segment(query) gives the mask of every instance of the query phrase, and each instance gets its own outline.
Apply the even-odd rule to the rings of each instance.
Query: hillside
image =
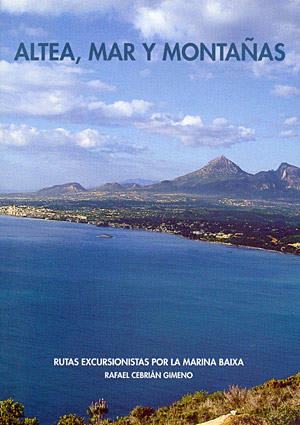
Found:
[[[200,391],[193,394],[189,394],[185,396],[180,400],[168,407],[162,407],[155,411],[148,408],[138,407],[131,412],[130,416],[113,422],[114,425],[132,425],[136,424],[151,425],[194,425],[198,424],[217,425],[234,425],[238,424],[261,425],[300,425],[300,372],[296,376],[292,376],[286,379],[278,380],[273,379],[262,385],[249,389],[232,386],[227,390],[210,394],[204,391]]]
[[[255,199],[285,199],[300,198],[300,168],[291,165],[286,163],[282,163],[277,170],[261,171],[255,174],[251,174],[244,171],[237,165],[223,156],[214,159],[200,169],[191,173],[179,177],[172,180],[165,180],[158,184],[148,186],[147,190],[160,193],[177,193],[194,194],[218,197],[225,197]]]
[[[252,389],[240,388],[232,385],[228,390],[220,391],[210,394],[204,391],[199,391],[193,394],[188,394],[178,401],[167,407],[162,407],[155,411],[153,408],[137,406],[127,417],[118,418],[114,421],[103,417],[109,413],[108,403],[103,399],[91,404],[86,412],[90,417],[88,422],[83,418],[74,414],[64,415],[55,425],[84,425],[88,423],[108,425],[200,425],[300,425],[300,372],[296,376],[292,376],[286,379],[278,380],[273,379]],[[1,424],[23,425],[24,406],[11,399],[0,402]],[[38,425],[38,420],[26,418],[25,423],[29,425]]]
[[[70,195],[82,192],[86,192],[86,189],[79,184],[80,183],[73,182],[71,183],[67,183],[59,185],[56,185],[49,187],[44,188],[36,192],[38,195],[43,196],[53,196]]]

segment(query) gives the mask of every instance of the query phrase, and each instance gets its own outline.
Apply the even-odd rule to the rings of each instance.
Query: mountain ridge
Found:
[[[213,159],[201,168],[197,170],[171,180],[164,180],[158,183],[142,186],[131,180],[123,184],[115,182],[109,183],[90,189],[86,189],[78,183],[72,182],[41,189],[35,194],[49,196],[70,195],[82,192],[94,193],[99,192],[109,192],[144,191],[150,193],[165,193],[174,194],[178,193],[219,197],[257,198],[262,199],[300,198],[300,168],[282,161],[277,170],[260,171],[254,174],[249,173],[243,170],[236,164],[222,155]]]
[[[223,196],[238,197],[262,198],[271,199],[285,197],[300,196],[300,168],[286,163],[281,163],[277,170],[261,171],[254,174],[248,173],[243,170],[237,165],[222,155],[210,161],[203,167],[193,172],[172,180],[167,180],[155,185],[148,186],[147,189],[151,191],[156,191],[160,193],[181,193],[225,197]]]

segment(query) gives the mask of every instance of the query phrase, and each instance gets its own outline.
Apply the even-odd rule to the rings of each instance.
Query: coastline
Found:
[[[132,230],[138,230],[156,233],[162,233],[183,238],[189,240],[222,245],[238,249],[246,249],[257,250],[275,253],[293,255],[300,256],[300,252],[286,252],[279,250],[240,244],[234,244],[229,242],[225,242],[216,240],[214,241],[205,239],[197,238],[192,238],[175,232],[164,230],[160,230],[145,228],[137,226],[138,227],[125,227],[115,222],[111,224],[100,225],[96,223],[86,221],[70,220],[65,220],[54,218],[45,217],[29,216],[25,216],[10,214],[6,214],[0,211],[0,216],[14,217],[19,218],[30,219],[44,221],[52,221],[67,222],[81,224],[86,224],[102,228],[114,228]],[[107,238],[110,239],[110,237]]]

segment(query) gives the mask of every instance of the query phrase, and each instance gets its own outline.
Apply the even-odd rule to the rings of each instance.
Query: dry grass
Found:
[[[239,415],[237,416],[232,416],[225,420],[224,425],[267,425],[267,423],[266,419],[257,417],[252,415]]]
[[[300,408],[300,374],[283,380],[273,380],[252,389],[240,388],[237,386],[230,387],[227,391],[219,392],[210,395],[204,392],[198,392],[194,394],[189,394],[185,396],[179,401],[168,407],[159,409],[150,417],[140,422],[143,425],[195,425],[218,417],[227,414],[232,410],[236,410],[239,414],[228,419],[228,425],[233,424],[265,425],[274,424],[286,425],[282,416],[282,409],[286,409],[286,412],[290,412],[290,410]],[[114,423],[116,424],[135,425],[130,416],[122,421]],[[298,425],[298,422],[292,420],[287,425]]]

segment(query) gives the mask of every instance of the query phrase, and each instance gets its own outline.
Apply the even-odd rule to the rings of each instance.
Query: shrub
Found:
[[[271,425],[300,425],[300,406],[293,407],[287,406],[280,406],[277,411],[277,412],[272,415],[271,414],[268,418],[268,424]]]
[[[87,411],[87,413],[90,417],[89,422],[90,424],[97,425],[103,423],[103,419],[106,413],[107,415],[108,411],[108,402],[107,402],[102,398],[103,399],[99,399],[96,403],[92,402]]]
[[[141,423],[146,420],[151,416],[153,415],[155,411],[154,410],[153,408],[147,407],[137,406],[133,411],[132,409],[131,415],[134,419],[135,418]]]
[[[38,425],[38,420],[35,418],[29,419],[31,418],[25,418],[24,413],[24,406],[20,403],[15,401],[11,398],[0,402],[0,425],[20,425],[24,424],[29,425]]]
[[[77,417],[76,414],[69,414],[61,417],[60,417],[59,423],[58,421],[57,425],[85,425],[84,418],[80,417]]]

